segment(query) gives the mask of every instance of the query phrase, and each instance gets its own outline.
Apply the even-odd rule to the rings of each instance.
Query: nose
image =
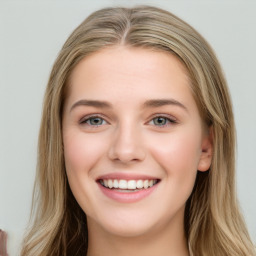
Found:
[[[137,126],[133,127],[130,125],[126,125],[122,127],[117,127],[113,135],[113,138],[111,138],[111,145],[109,149],[108,155],[110,159],[116,161],[121,162],[127,164],[135,162],[143,161],[145,159],[146,153],[145,149],[143,145],[142,137],[140,132],[140,128],[136,127]]]

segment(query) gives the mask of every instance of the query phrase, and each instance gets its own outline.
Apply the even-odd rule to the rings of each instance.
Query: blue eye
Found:
[[[81,123],[83,124],[83,123],[87,124],[91,126],[100,126],[104,124],[106,124],[106,122],[103,118],[97,117],[92,117],[88,118],[82,121]]]
[[[154,126],[155,125],[159,126],[166,125],[167,121],[168,121],[167,118],[161,117],[157,117],[153,119]]]
[[[169,124],[176,123],[176,121],[166,117],[160,116],[158,116],[154,118],[150,121],[151,126],[152,125],[153,125],[161,127],[168,126]]]

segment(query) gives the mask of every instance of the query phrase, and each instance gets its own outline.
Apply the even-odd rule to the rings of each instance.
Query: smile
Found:
[[[152,193],[155,189],[160,181],[159,179],[119,179],[115,178],[113,179],[107,178],[97,179],[100,188],[103,193],[108,197],[117,201],[124,203],[129,203],[138,201],[146,197]]]
[[[157,183],[159,181],[157,180],[128,180],[120,179],[122,180],[114,179],[115,180],[109,179],[105,179],[103,180],[99,180],[100,184],[105,187],[110,189],[114,188],[113,189],[129,190],[133,190],[146,189],[151,187]]]

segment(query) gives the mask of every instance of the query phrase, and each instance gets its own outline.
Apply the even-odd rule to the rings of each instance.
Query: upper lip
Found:
[[[161,180],[157,177],[148,175],[141,174],[123,173],[109,173],[104,175],[98,176],[96,180],[112,179],[123,180]]]

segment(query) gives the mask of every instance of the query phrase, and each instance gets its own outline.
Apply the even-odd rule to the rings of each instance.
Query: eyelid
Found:
[[[178,122],[177,117],[176,119],[173,115],[161,113],[156,113],[158,114],[154,114],[149,118],[149,122],[150,121],[155,118],[159,117],[163,117],[168,119],[174,122]]]
[[[80,124],[84,124],[85,122],[86,121],[91,118],[100,118],[104,120],[108,125],[110,123],[107,121],[105,116],[101,114],[96,113],[94,114],[90,114],[82,117],[79,121]]]
[[[150,116],[150,117],[146,123],[147,124],[149,124],[155,118],[162,117],[168,119],[169,123],[169,124],[164,125],[161,127],[167,126],[171,123],[171,124],[175,124],[179,122],[178,121],[173,115],[161,113],[157,113]],[[111,124],[110,123],[107,119],[105,115],[97,113],[92,113],[94,114],[89,114],[84,116],[80,119],[79,120],[79,124],[85,124],[86,121],[91,118],[100,118],[104,120],[107,124]],[[103,125],[98,125],[101,126]],[[160,127],[162,126],[158,126]]]
[[[177,118],[176,118],[173,116],[169,114],[166,114],[161,113],[157,114],[154,114],[154,115],[150,117],[149,121],[146,123],[149,124],[151,122],[156,118],[163,117],[161,118],[166,118],[169,122],[170,123],[160,126],[161,125],[157,126],[153,124],[152,126],[155,126],[161,128],[161,127],[165,127],[171,125],[177,124],[178,122]]]

